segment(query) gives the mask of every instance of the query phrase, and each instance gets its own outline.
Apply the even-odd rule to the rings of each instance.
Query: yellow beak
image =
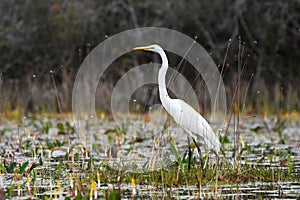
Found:
[[[132,50],[146,50],[153,49],[153,47],[151,45],[149,46],[136,47]]]

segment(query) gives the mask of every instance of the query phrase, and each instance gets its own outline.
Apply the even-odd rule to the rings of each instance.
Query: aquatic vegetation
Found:
[[[248,198],[296,197],[300,196],[300,163],[299,140],[295,140],[296,131],[292,131],[293,125],[287,120],[270,122],[267,129],[261,120],[250,120],[244,123],[241,132],[241,151],[235,151],[232,134],[220,135],[223,146],[222,152],[219,157],[213,154],[208,154],[202,146],[203,158],[199,158],[195,145],[191,144],[190,148],[192,153],[189,160],[186,137],[176,129],[169,129],[166,125],[159,137],[143,122],[133,128],[129,121],[125,121],[121,127],[115,128],[112,122],[103,120],[101,124],[101,132],[95,131],[92,126],[88,127],[89,135],[80,139],[74,131],[71,121],[52,119],[27,118],[22,120],[20,124],[1,124],[1,138],[0,143],[3,148],[0,152],[0,178],[1,198],[11,198],[15,197],[48,199],[52,198],[79,199],[95,199],[100,198],[117,199],[121,197],[158,199],[162,197],[175,198],[179,196],[182,198],[203,197],[223,198],[237,196]],[[99,142],[103,137],[107,137],[109,142],[105,147]],[[250,131],[254,127],[261,127],[261,132]],[[235,155],[239,159],[235,162]],[[229,132],[234,131],[229,128]]]

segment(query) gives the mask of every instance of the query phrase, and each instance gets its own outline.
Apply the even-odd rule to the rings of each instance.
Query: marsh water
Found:
[[[175,143],[181,157],[187,150],[187,135],[177,127],[171,128],[165,126],[163,131],[160,124],[141,119],[124,121],[121,125],[111,121],[101,120],[99,124],[92,124],[86,123],[86,127],[78,134],[79,130],[74,129],[74,122],[66,120],[48,119],[36,119],[28,116],[20,121],[2,121],[1,125],[0,154],[1,167],[0,184],[0,196],[3,200],[7,198],[20,199],[38,199],[44,196],[54,198],[63,199],[68,196],[73,198],[75,196],[70,189],[72,183],[71,172],[74,176],[85,177],[90,176],[91,171],[89,166],[91,158],[93,159],[93,167],[101,171],[101,163],[106,162],[113,168],[121,170],[125,173],[134,171],[140,173],[162,169],[166,169],[176,161],[175,155],[170,150],[170,137]],[[252,117],[243,120],[240,126],[240,140],[241,148],[245,149],[241,154],[238,162],[242,166],[263,167],[274,173],[278,172],[285,172],[292,179],[273,177],[268,183],[258,177],[255,181],[243,182],[236,181],[229,184],[212,183],[200,185],[182,185],[177,187],[160,184],[136,184],[134,192],[131,183],[97,183],[97,198],[105,198],[105,192],[114,188],[121,192],[123,198],[131,199],[133,194],[136,198],[157,199],[165,198],[178,199],[219,198],[234,199],[283,198],[300,199],[300,125],[299,120],[282,120],[275,118]],[[234,125],[228,128],[226,136],[228,140],[224,146],[225,151],[222,156],[234,163]],[[202,154],[206,153],[205,146],[201,144]],[[85,182],[82,186],[89,187],[89,183]],[[216,158],[211,154],[211,162]],[[29,187],[35,188],[33,193]],[[78,167],[71,169],[74,164]],[[34,167],[34,172],[29,169]],[[196,149],[193,154],[197,154]]]

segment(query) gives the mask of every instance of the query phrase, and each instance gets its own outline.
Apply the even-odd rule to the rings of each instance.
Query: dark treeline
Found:
[[[1,0],[0,5],[0,76],[1,109],[14,109],[22,106],[31,112],[43,109],[51,111],[56,103],[55,96],[58,93],[62,106],[58,109],[67,110],[71,109],[71,93],[73,81],[80,64],[89,51],[107,37],[132,28],[150,26],[163,27],[177,30],[192,37],[197,36],[197,41],[210,52],[217,65],[222,64],[230,37],[232,41],[227,59],[224,77],[228,96],[233,96],[236,85],[237,73],[236,67],[239,39],[240,35],[244,54],[244,60],[249,56],[242,78],[242,87],[243,95],[247,89],[247,95],[245,102],[255,108],[261,106],[268,109],[273,107],[285,110],[298,109],[300,105],[299,100],[300,55],[299,51],[300,43],[300,3],[296,0],[283,1],[279,0],[265,1],[229,0],[221,1],[217,0],[203,1],[190,0],[180,1],[173,0],[165,1],[109,0],[96,1],[92,0],[80,1],[32,0]],[[121,72],[111,70],[116,74],[108,77],[114,81]],[[137,61],[128,61],[122,70],[126,70],[128,66],[133,65]],[[104,90],[100,95],[102,99],[109,94]],[[114,86],[108,82],[106,86],[108,91]],[[50,74],[51,69],[55,74]]]

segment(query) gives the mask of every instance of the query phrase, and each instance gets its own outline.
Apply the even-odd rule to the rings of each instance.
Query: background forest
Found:
[[[204,1],[188,0],[183,1],[169,0],[165,1],[111,0],[96,1],[92,0],[81,1],[29,0],[1,0],[0,5],[0,100],[1,112],[13,109],[21,109],[26,112],[47,111],[71,111],[72,88],[78,68],[89,51],[110,36],[132,28],[152,26],[168,28],[176,30],[193,37],[197,36],[197,40],[212,56],[217,66],[221,66],[224,60],[229,39],[232,40],[225,63],[224,79],[228,96],[232,97],[236,88],[237,72],[237,58],[239,42],[243,47],[243,61],[248,57],[242,76],[241,88],[245,103],[250,111],[256,111],[277,112],[298,110],[300,106],[300,90],[299,86],[300,68],[300,4],[298,0],[283,1],[279,0],[266,1],[228,0],[221,1],[217,0]],[[114,84],[121,75],[140,60],[135,53],[112,63],[122,67],[111,67],[105,78],[106,90],[99,92],[98,104],[103,108],[108,105],[110,92]],[[62,108],[57,108],[57,94]],[[192,72],[182,71],[188,78]],[[179,62],[179,58],[172,58]],[[200,85],[195,83],[195,88]]]

